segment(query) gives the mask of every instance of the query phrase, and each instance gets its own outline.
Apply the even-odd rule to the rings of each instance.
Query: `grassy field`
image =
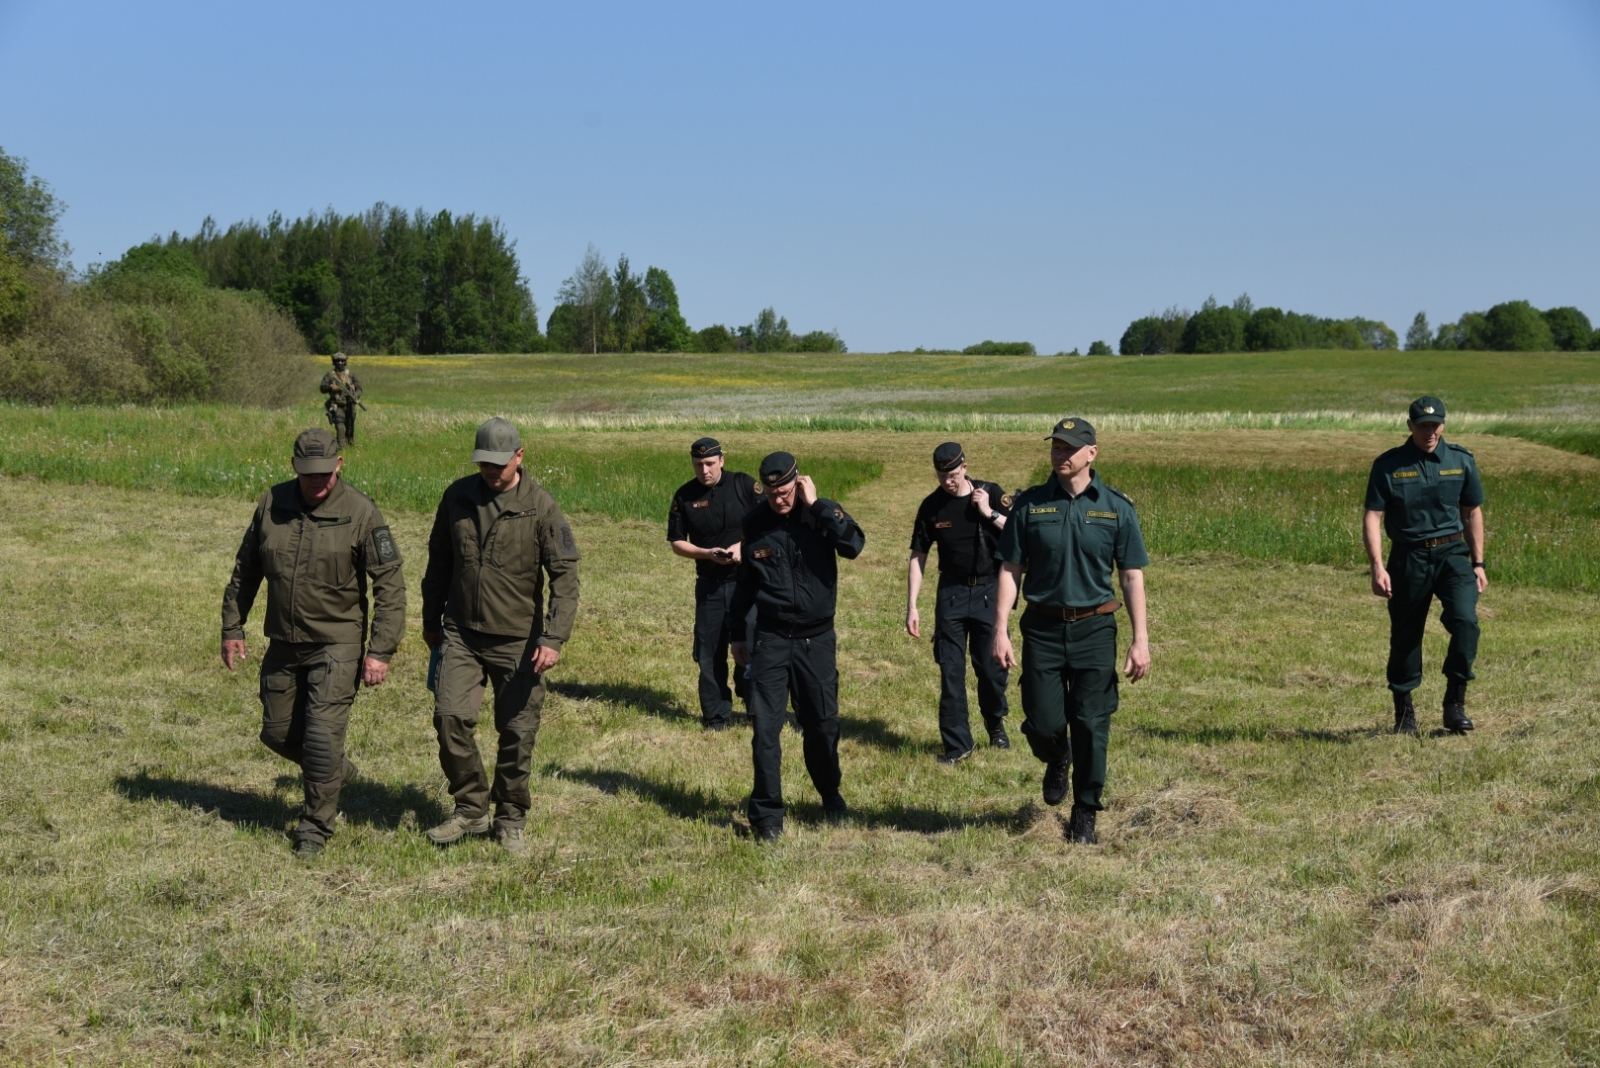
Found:
[[[801,432],[734,419],[719,433],[743,467],[780,445],[823,469],[868,533],[867,552],[842,568],[840,652],[844,790],[856,813],[843,827],[823,824],[791,733],[785,756],[791,833],[777,848],[758,848],[741,833],[749,773],[748,733],[701,734],[689,650],[691,566],[669,554],[652,494],[687,477],[682,430],[553,431],[529,436],[532,462],[579,472],[560,487],[585,554],[579,627],[557,671],[537,749],[530,857],[513,861],[486,841],[435,851],[419,831],[447,813],[415,614],[389,683],[359,695],[349,742],[364,777],[345,794],[345,825],[316,865],[289,858],[299,780],[256,741],[255,660],[231,677],[216,661],[218,599],[254,492],[276,474],[301,413],[58,411],[0,410],[0,654],[0,1062],[25,1064],[1330,1065],[1592,1064],[1600,1061],[1597,594],[1571,576],[1592,574],[1600,461],[1511,437],[1469,436],[1487,479],[1495,584],[1487,592],[1472,736],[1437,732],[1442,634],[1430,630],[1419,740],[1393,738],[1381,672],[1387,622],[1349,553],[1364,469],[1395,431],[1204,429],[1105,422],[1103,471],[1138,500],[1151,541],[1152,678],[1122,691],[1099,847],[1072,848],[1038,798],[1039,766],[1023,747],[938,767],[937,678],[928,646],[902,634],[904,563],[914,505],[929,489],[934,430]],[[385,506],[406,560],[414,613],[430,508],[484,411],[470,395],[453,411],[435,386],[435,409],[378,410],[348,469]],[[964,435],[975,474],[1019,487],[1037,472],[1044,428]],[[1550,425],[1537,382],[1482,407]],[[1382,384],[1329,398],[1328,410],[1375,411]]]

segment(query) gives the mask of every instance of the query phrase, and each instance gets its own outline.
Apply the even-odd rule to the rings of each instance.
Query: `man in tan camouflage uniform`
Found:
[[[328,420],[333,427],[338,446],[342,449],[345,445],[353,444],[357,410],[362,396],[362,388],[357,376],[347,369],[348,358],[340,351],[332,357],[333,369],[324,375],[319,388],[321,392],[329,396],[325,404]]]
[[[426,833],[439,846],[491,831],[489,802],[495,802],[493,830],[499,842],[513,853],[525,852],[524,828],[530,801],[531,758],[545,693],[544,674],[557,662],[573,628],[579,594],[578,549],[570,527],[556,501],[523,470],[523,447],[516,427],[496,417],[479,427],[473,457],[480,473],[456,481],[444,492],[430,537],[428,565],[422,583],[424,640],[438,652],[435,719],[441,764],[456,802],[454,815]],[[492,792],[474,736],[486,684],[492,684],[499,744]],[[548,609],[543,599],[546,574],[550,585]]]
[[[303,767],[304,809],[296,835],[296,855],[308,859],[317,855],[332,835],[341,787],[356,773],[343,751],[349,713],[360,680],[370,687],[382,683],[404,630],[406,596],[400,555],[388,525],[372,500],[339,478],[342,462],[334,436],[321,429],[308,429],[296,439],[292,462],[298,478],[273,486],[260,500],[244,535],[222,605],[222,660],[230,671],[246,656],[244,626],[263,579],[267,584],[267,606],[263,629],[269,644],[260,669],[261,741],[270,749]],[[372,593],[370,643],[367,635],[369,585]]]

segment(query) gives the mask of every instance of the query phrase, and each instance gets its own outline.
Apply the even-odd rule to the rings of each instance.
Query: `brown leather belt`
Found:
[[[1425,539],[1408,543],[1413,547],[1431,548],[1455,542],[1464,540],[1464,532],[1458,532],[1451,535]]]
[[[1114,599],[1098,606],[1083,608],[1065,608],[1029,603],[1024,614],[1030,613],[1070,622],[1080,620],[1094,616],[1114,614],[1121,606],[1120,602]]]

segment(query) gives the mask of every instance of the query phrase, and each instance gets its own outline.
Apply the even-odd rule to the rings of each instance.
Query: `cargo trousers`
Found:
[[[439,743],[439,758],[459,815],[475,820],[487,815],[492,800],[496,823],[506,827],[522,828],[530,802],[531,759],[546,691],[543,675],[532,671],[531,656],[536,639],[487,634],[461,627],[447,618],[444,622],[436,682],[434,723]],[[499,737],[492,789],[475,739],[478,718],[488,685],[493,687],[494,724]]]
[[[1106,774],[1106,757],[1111,720],[1119,701],[1116,661],[1117,625],[1115,615],[1097,615],[1071,622],[1037,613],[1024,612],[1019,627],[1023,640],[1021,663],[1021,696],[1025,718],[1022,729],[1036,758],[1046,763],[1069,758],[1072,765],[1072,789],[1075,804],[1099,810]]]
[[[1006,691],[1009,673],[992,658],[994,605],[997,595],[997,576],[984,576],[971,585],[962,579],[943,580],[938,584],[933,643],[933,653],[941,674],[941,693],[938,716],[943,751],[947,754],[965,753],[973,749],[965,669],[969,660],[976,680],[979,708],[986,726],[991,730],[1000,724],[1008,710]]]
[[[304,804],[295,839],[325,842],[333,835],[340,793],[348,768],[344,753],[349,714],[357,688],[363,649],[359,644],[294,643],[272,640],[262,660],[259,685],[262,716],[260,739],[267,748],[302,767]]]
[[[732,697],[737,696],[748,704],[748,684],[743,667],[734,671],[731,691],[729,684],[729,642],[745,640],[747,621],[731,619],[729,614],[736,586],[730,579],[701,577],[696,579],[693,657],[699,669],[698,691],[703,724],[709,727],[721,727],[732,723]]]
[[[1387,603],[1391,624],[1387,679],[1390,690],[1396,693],[1409,693],[1420,685],[1422,678],[1422,646],[1424,631],[1434,596],[1441,602],[1443,627],[1451,637],[1441,671],[1449,680],[1471,681],[1481,631],[1476,611],[1478,592],[1469,549],[1463,542],[1457,541],[1431,548],[1395,544],[1387,562],[1393,594]]]
[[[752,828],[782,828],[786,811],[782,794],[782,732],[786,722],[786,702],[792,698],[801,730],[805,767],[823,801],[838,793],[841,777],[838,755],[839,727],[836,635],[832,627],[811,637],[790,637],[764,628],[758,620],[750,656],[750,710],[753,723],[752,749],[754,781],[747,812]]]

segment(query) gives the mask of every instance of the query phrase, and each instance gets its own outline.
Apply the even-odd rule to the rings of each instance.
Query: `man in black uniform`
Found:
[[[941,674],[939,722],[943,751],[937,760],[948,765],[967,759],[975,749],[969,724],[965,661],[970,659],[977,682],[979,705],[992,747],[1003,749],[1011,747],[1005,728],[1007,671],[991,657],[998,566],[993,558],[998,537],[1008,518],[1010,498],[999,485],[970,479],[962,445],[947,441],[933,452],[933,464],[941,487],[924,498],[916,515],[910,548],[906,629],[913,638],[922,638],[917,603],[930,547],[939,546],[939,571],[933,649]]]
[[[695,608],[693,655],[699,667],[699,696],[704,729],[716,731],[732,726],[732,698],[735,694],[748,705],[747,683],[743,670],[736,670],[732,692],[728,684],[729,645],[735,633],[743,640],[746,626],[744,618],[731,615],[743,517],[756,505],[759,495],[755,480],[744,472],[724,470],[724,453],[718,440],[703,436],[689,447],[695,476],[676,491],[669,509],[667,537],[674,553],[696,561]]]
[[[865,536],[858,524],[835,502],[819,497],[812,479],[799,474],[794,456],[778,451],[764,458],[759,470],[765,500],[743,517],[741,555],[731,613],[738,620],[753,608],[756,614],[753,649],[742,639],[731,644],[736,663],[750,666],[750,708],[754,730],[752,747],[755,780],[747,811],[756,839],[771,842],[782,835],[785,812],[781,788],[781,738],[786,700],[792,692],[802,733],[806,767],[830,818],[842,817],[848,809],[839,791],[837,673],[834,623],[838,556],[854,560],[864,548]]]
[[[1421,397],[1410,406],[1408,422],[1410,439],[1378,457],[1371,468],[1365,501],[1364,542],[1370,560],[1372,593],[1387,600],[1392,633],[1386,678],[1394,699],[1395,733],[1417,734],[1412,693],[1422,682],[1422,637],[1433,597],[1439,597],[1442,623],[1451,637],[1442,670],[1448,680],[1443,705],[1444,729],[1459,734],[1475,728],[1463,709],[1467,683],[1475,677],[1472,670],[1479,639],[1476,601],[1488,584],[1484,558],[1483,488],[1472,453],[1441,440],[1446,407],[1437,397]],[[1392,538],[1387,567],[1382,558],[1380,525]]]

